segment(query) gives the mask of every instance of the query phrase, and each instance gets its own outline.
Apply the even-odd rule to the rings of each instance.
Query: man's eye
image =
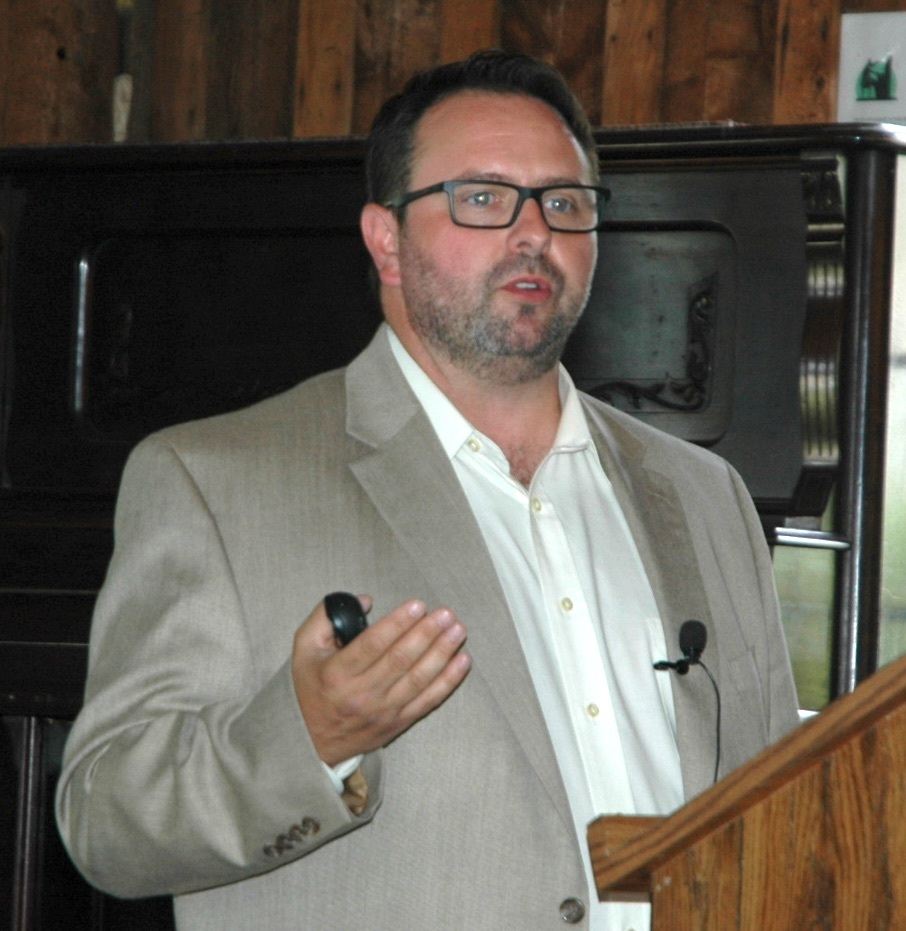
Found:
[[[566,214],[575,212],[579,207],[574,200],[562,195],[558,195],[547,198],[546,205],[546,209],[554,213],[561,214]]]
[[[485,207],[492,206],[496,200],[496,196],[493,192],[485,190],[474,190],[462,193],[462,201],[466,206],[473,207]]]

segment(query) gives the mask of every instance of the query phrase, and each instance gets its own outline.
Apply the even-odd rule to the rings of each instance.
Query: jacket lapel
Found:
[[[647,460],[647,447],[615,418],[605,417],[598,408],[585,407],[602,464],[613,486],[636,543],[659,609],[669,658],[679,657],[679,630],[685,619],[701,620],[711,636],[706,648],[706,662],[716,678],[719,665],[718,642],[700,564],[693,548],[690,529],[675,484]],[[705,675],[680,675],[670,674],[676,715],[677,737],[685,796],[691,798],[709,786],[713,779],[717,709],[713,688]]]
[[[567,827],[572,830],[571,814],[549,736],[510,612],[480,531],[452,467],[429,422],[397,366],[384,333],[380,331],[374,341],[347,371],[347,431],[370,448],[349,467],[388,526],[393,537],[412,559],[440,604],[449,604],[464,620],[469,631],[467,647],[474,660],[471,676],[480,676],[495,700],[498,712],[506,719]]]

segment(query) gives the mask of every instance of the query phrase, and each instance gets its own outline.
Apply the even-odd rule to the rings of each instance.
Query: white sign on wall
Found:
[[[839,122],[906,122],[906,12],[843,14],[842,19],[837,118]]]

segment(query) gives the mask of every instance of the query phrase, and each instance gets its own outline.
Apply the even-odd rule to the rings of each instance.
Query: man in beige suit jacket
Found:
[[[117,510],[115,554],[94,615],[86,704],[71,734],[58,794],[58,824],[75,861],[91,881],[119,896],[174,894],[179,925],[188,928],[534,929],[587,924],[588,884],[560,768],[508,603],[472,508],[431,423],[392,355],[387,326],[463,415],[507,452],[513,476],[528,485],[552,442],[560,413],[555,359],[584,302],[595,257],[595,232],[554,232],[574,208],[572,187],[596,185],[592,139],[566,103],[508,83],[515,68],[556,83],[555,72],[517,57],[490,55],[442,73],[453,89],[439,95],[437,75],[409,88],[422,107],[400,160],[401,188],[374,198],[363,213],[363,234],[375,260],[387,322],[353,364],[244,411],[167,430],[139,444],[125,471]],[[721,773],[742,763],[795,724],[795,699],[761,527],[741,481],[723,461],[584,397],[584,412],[598,455],[636,543],[671,648],[684,619],[699,618],[709,630],[708,665],[721,687]],[[671,679],[683,793],[688,799],[713,779],[717,706],[707,678],[690,675]],[[509,224],[478,230],[452,223],[440,181],[477,177],[491,184],[559,186],[555,196],[525,187]],[[337,648],[320,599],[337,589],[367,593],[372,623],[350,646]],[[472,349],[461,322],[476,306],[484,318],[485,345]],[[337,765],[351,758],[354,771],[338,789]],[[483,190],[458,209],[490,206]],[[406,209],[391,198],[415,191]]]

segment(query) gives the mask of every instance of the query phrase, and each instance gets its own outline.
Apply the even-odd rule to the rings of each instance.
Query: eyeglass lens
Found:
[[[450,202],[454,221],[464,225],[480,227],[509,226],[513,221],[520,202],[520,193],[517,188],[505,184],[468,182],[457,182],[450,186]],[[570,186],[561,188],[545,188],[540,197],[542,211],[546,221],[552,229],[571,230],[592,230],[599,222],[598,207],[599,193],[592,188]]]

